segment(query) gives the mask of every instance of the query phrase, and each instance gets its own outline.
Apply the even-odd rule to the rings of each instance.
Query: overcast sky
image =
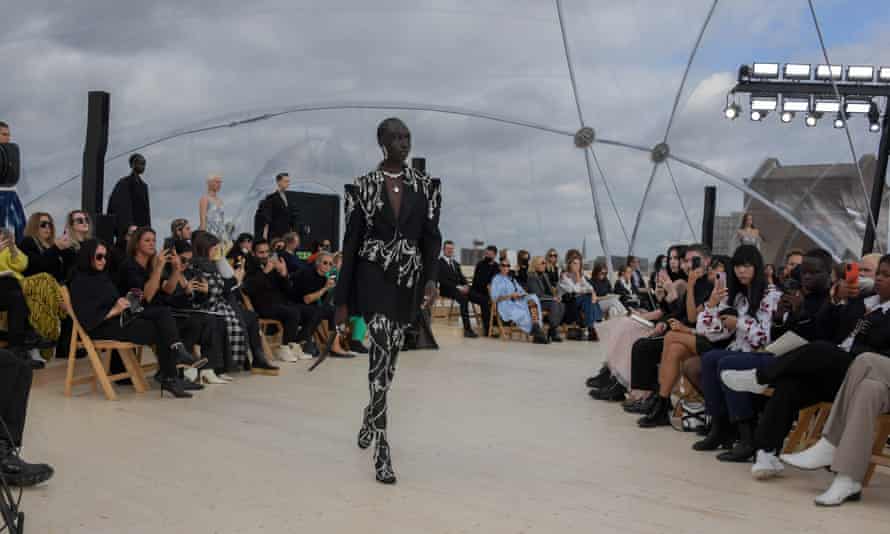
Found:
[[[462,107],[572,130],[579,128],[554,3],[547,0],[376,0],[172,2],[11,0],[4,7],[4,29],[0,39],[0,119],[9,122],[23,153],[26,179],[19,190],[26,202],[80,171],[89,89],[112,93],[110,156],[183,128],[221,122],[300,105],[339,102],[405,102]],[[173,217],[197,218],[197,204],[209,172],[223,173],[227,216],[252,213],[250,191],[272,189],[276,171],[289,170],[298,190],[335,191],[379,162],[374,130],[381,118],[400,115],[413,131],[415,154],[427,157],[430,172],[444,179],[443,231],[464,247],[474,238],[539,254],[550,245],[563,250],[587,240],[589,254],[601,254],[583,156],[568,137],[481,120],[434,113],[342,110],[301,113],[170,141],[145,149],[155,225],[165,233]],[[723,120],[722,109],[739,65],[756,61],[822,62],[806,0],[720,2],[691,69],[668,140],[674,152],[742,180],[751,175],[766,156],[787,164],[851,162],[845,135],[827,124],[806,130],[799,120],[784,126],[772,115],[763,124]],[[711,0],[654,1],[564,0],[568,34],[586,121],[600,136],[650,147],[661,141],[684,67]],[[890,64],[885,3],[875,0],[815,2],[832,63]],[[652,166],[647,154],[595,144],[597,155],[629,234]],[[692,240],[665,169],[661,168],[646,209],[637,252],[653,257],[673,241]],[[697,234],[700,230],[704,185],[717,183],[694,170],[672,164]],[[60,216],[80,203],[79,180],[30,205]],[[626,253],[627,243],[597,175],[606,233],[613,253]],[[851,126],[857,153],[874,152],[878,140],[861,118]],[[742,197],[729,186],[719,184],[720,211],[740,210]],[[106,166],[106,194],[127,168],[123,157]]]

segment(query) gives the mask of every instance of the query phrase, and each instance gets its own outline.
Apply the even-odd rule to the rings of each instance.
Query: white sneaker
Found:
[[[815,504],[822,506],[838,506],[849,500],[854,501],[860,500],[862,487],[861,483],[855,481],[847,475],[837,474],[829,488],[815,499]]]
[[[281,346],[277,348],[275,354],[277,359],[281,361],[291,363],[299,361],[291,352],[289,348],[285,345],[281,345]]]
[[[213,369],[207,369],[201,371],[201,379],[203,384],[215,385],[216,384],[227,384],[230,383],[217,376]]]
[[[780,456],[781,461],[798,468],[806,470],[813,470],[825,467],[830,466],[833,460],[836,447],[829,442],[824,437],[811,447],[801,452],[790,454],[784,454]]]
[[[757,450],[756,455],[756,460],[751,470],[753,478],[757,480],[766,480],[780,475],[785,468],[775,454],[762,450]]]
[[[294,355],[298,360],[302,360],[311,359],[311,355],[305,354],[301,345],[295,342],[288,343],[288,346],[292,355]]]
[[[234,381],[232,377],[227,374],[223,373],[219,374],[217,377],[227,383],[230,383]]]
[[[721,372],[721,379],[726,386],[735,391],[745,392],[749,392],[757,394],[761,394],[767,389],[767,385],[762,385],[757,382],[756,373],[756,369],[750,369],[746,370],[726,370]]]
[[[191,382],[194,383],[198,382],[199,370],[195,368],[186,368],[183,372],[184,377]]]

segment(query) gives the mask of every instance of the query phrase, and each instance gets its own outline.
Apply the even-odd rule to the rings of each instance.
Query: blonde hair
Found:
[[[531,270],[536,273],[536,269],[539,264],[544,264],[546,268],[546,264],[545,257],[543,256],[535,256],[531,258],[530,266]]]
[[[24,236],[33,238],[41,248],[46,244],[39,239],[38,234],[40,227],[40,220],[45,216],[49,221],[51,230],[50,243],[55,239],[55,226],[53,218],[48,212],[33,212],[27,222],[24,232]]]

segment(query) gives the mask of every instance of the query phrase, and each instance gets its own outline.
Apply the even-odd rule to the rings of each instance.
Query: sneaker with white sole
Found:
[[[298,343],[294,342],[289,343],[289,348],[292,354],[299,360],[307,360],[312,359],[312,356],[304,353],[302,346]]]
[[[726,370],[721,372],[721,379],[726,386],[734,391],[749,392],[757,394],[761,394],[767,389],[767,385],[762,385],[757,382],[756,373],[756,369],[747,369],[745,370]]]
[[[282,345],[276,349],[275,354],[276,358],[281,361],[291,363],[299,361],[291,352],[289,348],[285,345]]]
[[[756,460],[751,470],[753,478],[757,480],[766,480],[780,475],[784,469],[783,464],[774,453],[761,450],[756,451]]]
[[[824,437],[811,447],[801,452],[790,454],[784,454],[780,456],[781,461],[800,469],[809,470],[814,470],[830,466],[834,457],[836,447],[829,442]]]

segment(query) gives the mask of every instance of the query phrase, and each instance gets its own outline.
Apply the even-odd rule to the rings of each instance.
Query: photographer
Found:
[[[321,320],[327,320],[331,330],[335,329],[334,318],[335,308],[332,301],[333,297],[333,291],[336,285],[336,278],[331,271],[333,264],[333,256],[328,252],[321,251],[318,255],[312,269],[308,269],[298,274],[294,279],[293,296],[306,306],[300,310],[306,313],[315,313],[319,319],[309,326],[314,330]],[[330,351],[330,357],[352,357],[355,355],[340,345],[340,336],[336,336]]]
[[[26,417],[27,406],[32,380],[33,371],[30,365],[10,351],[0,349],[0,419],[3,423],[0,427],[0,475],[8,485],[19,487],[32,486],[48,480],[53,476],[53,468],[45,464],[31,464],[24,461],[18,456],[17,449],[21,447]]]

